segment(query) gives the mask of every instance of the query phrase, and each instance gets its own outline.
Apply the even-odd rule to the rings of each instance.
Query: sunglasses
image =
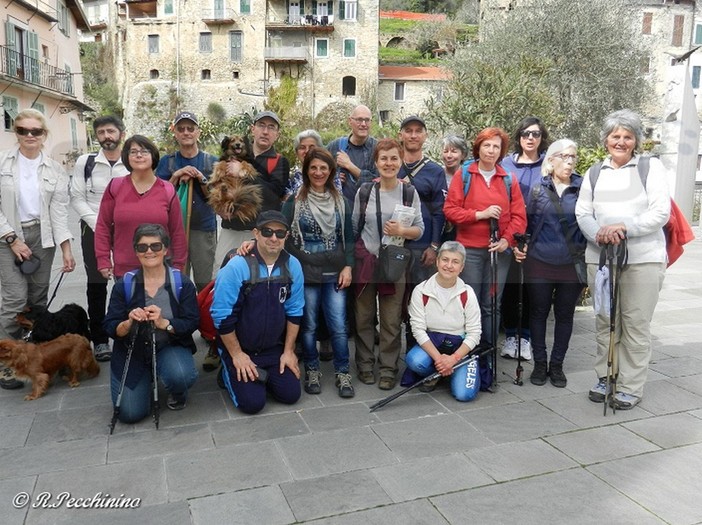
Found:
[[[145,243],[140,243],[136,244],[135,249],[138,253],[146,253],[150,248],[153,253],[159,252],[164,249],[164,245],[161,241],[149,244]]]
[[[519,133],[522,138],[527,138],[531,136],[536,139],[541,138],[542,134],[542,132],[538,130],[533,131],[531,130],[526,130]]]
[[[191,132],[191,133],[195,131],[196,127],[192,125],[182,125],[180,126],[176,126],[176,130],[179,132]]]
[[[277,229],[279,230],[274,230],[270,228],[264,227],[261,230],[261,235],[266,238],[270,238],[275,234],[276,238],[280,239],[284,239],[287,234],[287,230]]]
[[[19,135],[24,136],[30,135],[35,137],[44,136],[45,130],[41,128],[25,128],[20,126],[16,126],[15,132]]]

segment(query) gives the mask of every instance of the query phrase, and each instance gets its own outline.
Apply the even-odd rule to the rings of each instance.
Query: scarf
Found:
[[[342,231],[345,223],[345,211],[344,204],[341,197],[334,199],[330,192],[326,191],[322,193],[316,192],[310,189],[307,195],[307,199],[303,201],[296,199],[293,220],[291,228],[294,239],[298,241],[299,248],[304,251],[304,239],[300,227],[300,216],[306,212],[311,214],[314,220],[318,225],[326,245],[332,245],[336,244],[336,225],[337,227],[336,214],[338,210]],[[342,234],[342,244],[344,240]]]

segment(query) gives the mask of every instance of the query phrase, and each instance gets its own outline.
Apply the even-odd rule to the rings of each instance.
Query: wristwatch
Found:
[[[167,327],[166,326],[166,330],[169,334],[173,334],[174,332],[174,328],[170,322],[169,323]]]
[[[16,234],[13,233],[6,235],[4,239],[8,246],[13,244],[17,239],[18,238]]]
[[[434,252],[438,252],[439,248],[439,246],[431,242],[430,247]]]

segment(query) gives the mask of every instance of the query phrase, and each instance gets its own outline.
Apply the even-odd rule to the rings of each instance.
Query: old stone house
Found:
[[[424,114],[426,110],[425,103],[431,97],[440,98],[449,74],[445,69],[434,66],[390,66],[384,65],[379,67],[378,84],[378,110],[381,123],[392,121],[398,123],[406,116],[420,114]]]

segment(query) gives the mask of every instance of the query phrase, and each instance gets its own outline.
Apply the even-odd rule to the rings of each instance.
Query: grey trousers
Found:
[[[213,265],[217,244],[216,231],[201,231],[191,229],[189,233],[188,260],[188,264],[185,273],[189,274],[191,267],[194,282],[198,291],[202,290],[212,279],[213,275]]]

